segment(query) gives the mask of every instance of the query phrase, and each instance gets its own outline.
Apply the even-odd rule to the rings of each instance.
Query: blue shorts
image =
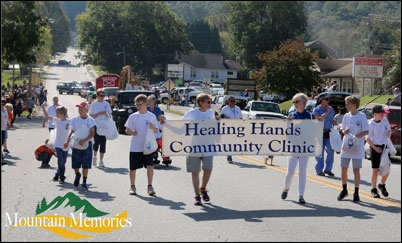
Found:
[[[80,150],[73,148],[72,149],[72,168],[75,169],[80,168],[87,169],[91,169],[92,161],[92,142],[89,142],[88,148],[85,150]]]

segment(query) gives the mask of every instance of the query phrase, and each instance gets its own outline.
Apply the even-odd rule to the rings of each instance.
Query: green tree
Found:
[[[180,18],[184,20],[184,22],[188,23],[192,23],[199,20],[205,19],[208,15],[214,14],[221,13],[222,9],[222,6],[224,2],[220,1],[168,1],[170,9]]]
[[[88,2],[87,7],[87,12],[78,15],[76,19],[77,21],[77,29],[79,33],[79,45],[86,52],[82,55],[85,63],[103,66],[108,72],[119,73],[124,64],[122,55],[116,55],[117,52],[122,52],[124,47],[126,56],[126,64],[132,66],[134,72],[152,74],[152,69],[156,64],[160,64],[164,67],[175,58],[176,54],[188,53],[194,48],[189,41],[185,32],[186,25],[180,20],[169,10],[169,6],[163,2]]]
[[[41,38],[44,42],[44,44],[40,47],[35,50],[35,56],[37,60],[37,63],[43,64],[48,62],[50,58],[52,46],[52,38],[51,31],[50,27],[42,27],[45,29],[42,33]]]
[[[32,50],[43,45],[44,41],[41,37],[47,23],[47,20],[35,14],[35,6],[36,2],[8,1],[1,1],[2,23],[1,22],[2,29],[2,67],[7,63],[17,62],[15,63],[25,64],[36,63],[36,58]]]
[[[318,58],[318,52],[310,53],[304,49],[303,40],[304,39],[300,38],[296,41],[288,40],[280,44],[279,48],[276,48],[272,51],[268,51],[263,54],[257,54],[258,58],[264,66],[259,70],[253,71],[252,76],[257,82],[261,90],[265,92],[273,92],[285,96],[288,100],[296,93],[310,90],[322,81],[318,71],[314,70],[313,63],[316,58]]]
[[[287,39],[292,39],[301,34],[305,31],[307,24],[307,18],[304,13],[303,8],[303,2],[288,1],[283,2],[273,1],[274,2],[266,1],[249,1],[245,2],[225,2],[224,9],[227,16],[227,22],[232,38],[231,44],[233,49],[237,50],[241,65],[249,70],[261,67],[261,63],[255,54],[259,53],[263,53],[274,48]]]
[[[76,26],[75,28],[76,23],[75,18],[79,13],[85,12],[86,8],[87,1],[60,1],[60,3],[67,15],[70,22],[70,28],[72,31],[76,31]]]
[[[394,37],[397,39],[397,44],[395,45],[393,50],[384,54],[384,77],[382,81],[384,90],[387,90],[391,88],[391,86],[397,84],[401,82],[401,30],[397,30],[393,32]]]
[[[211,28],[207,22],[203,20],[199,20],[191,24],[189,24],[186,31],[189,39],[194,46],[195,50],[201,53],[221,53],[222,50],[218,30],[215,28]]]

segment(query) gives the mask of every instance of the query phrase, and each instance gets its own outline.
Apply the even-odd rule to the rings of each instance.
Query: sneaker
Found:
[[[3,152],[8,153],[10,153],[8,149],[3,149]]]
[[[99,167],[103,167],[104,169],[105,166],[102,160],[100,160]]]
[[[152,196],[154,196],[156,194],[152,186],[148,186],[147,190],[149,195]]]
[[[287,198],[287,196],[288,192],[283,191],[281,195],[281,197],[283,200]]]
[[[380,194],[379,196],[377,188],[373,188],[372,190],[371,188],[371,194],[373,198],[380,198]]]
[[[321,173],[317,173],[318,176],[325,176],[324,172],[319,172]]]
[[[86,183],[83,183],[82,186],[83,191],[88,191],[88,188]]]
[[[305,204],[306,203],[303,197],[299,197],[299,204]]]
[[[360,199],[359,194],[354,193],[353,196],[353,201],[356,202],[360,202]]]
[[[233,160],[231,156],[228,156],[227,158],[227,162],[232,164],[233,162]]]
[[[97,166],[97,157],[93,157],[92,164],[93,162],[93,166]]]
[[[59,183],[60,184],[64,184],[65,180],[65,178],[61,179],[63,178],[60,178]]]
[[[81,176],[81,173],[78,172],[76,175],[74,182],[74,186],[77,187],[78,187]]]
[[[344,198],[348,196],[348,191],[346,190],[342,190],[340,194],[339,194],[337,198],[339,202],[340,201],[344,199]]]
[[[202,195],[202,199],[206,202],[209,202],[210,200],[209,195],[208,197],[207,190],[205,189],[200,189],[201,195]]]
[[[57,174],[53,177],[53,181],[55,181],[55,182],[59,180],[59,176]]]
[[[136,187],[132,185],[130,188],[129,194],[132,195],[137,195],[136,192]]]
[[[330,171],[324,171],[324,173],[332,177],[332,176],[336,176]]]
[[[389,193],[387,191],[385,187],[385,184],[381,185],[382,184],[378,184],[378,187],[384,197],[388,197]]]
[[[200,194],[198,194],[195,196],[195,200],[194,204],[198,206],[201,206],[202,205],[201,198]]]

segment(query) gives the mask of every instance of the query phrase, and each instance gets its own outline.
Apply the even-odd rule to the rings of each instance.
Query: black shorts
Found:
[[[373,169],[376,168],[378,169],[380,164],[381,158],[381,154],[383,153],[377,153],[374,149],[370,147],[371,151],[371,157],[372,167]],[[384,149],[385,145],[374,145],[383,149]]]
[[[130,170],[136,170],[144,167],[145,169],[146,167],[147,166],[153,166],[153,153],[148,155],[144,155],[143,152],[130,152]]]

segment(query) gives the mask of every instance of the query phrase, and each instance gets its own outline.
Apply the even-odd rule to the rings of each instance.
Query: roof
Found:
[[[337,54],[337,51],[333,48],[324,42],[320,40],[313,40],[315,41],[305,42],[304,44],[305,48],[321,48],[327,51],[331,58],[336,58]]]
[[[348,64],[353,63],[353,59],[347,60],[349,59],[316,59],[315,63],[318,67],[323,74],[324,72],[324,74],[332,72],[341,68],[347,65]]]
[[[234,61],[230,60],[225,60],[223,63],[223,58],[221,54],[213,54],[197,53],[193,53],[188,55],[183,55],[179,58],[178,59],[179,63],[185,63],[197,68],[211,69],[230,70],[241,70],[241,65],[238,63]]]
[[[352,76],[353,62],[350,63],[344,66],[339,69],[332,72],[328,73],[324,75],[321,76],[324,77],[341,78],[353,77]]]

